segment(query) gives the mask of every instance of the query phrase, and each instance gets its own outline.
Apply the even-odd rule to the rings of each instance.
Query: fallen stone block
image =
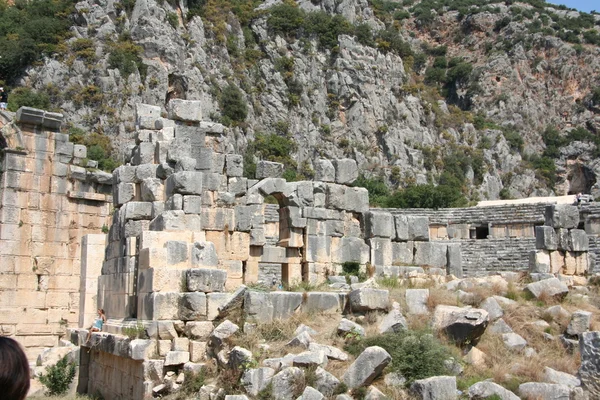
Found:
[[[389,306],[389,293],[387,290],[383,290],[367,288],[362,288],[350,292],[348,296],[351,309],[354,312],[381,311],[387,310]]]
[[[567,295],[569,291],[567,286],[557,278],[550,278],[531,283],[527,285],[525,289],[530,293],[536,298],[540,299],[540,296],[547,296],[554,297],[559,299],[563,298]]]
[[[294,399],[295,391],[299,382],[304,382],[304,371],[297,367],[289,367],[273,376],[271,381],[273,398],[275,400],[290,400]]]
[[[398,307],[395,307],[384,317],[379,325],[378,329],[380,334],[399,332],[408,328],[408,324],[407,323],[398,306]]]
[[[550,383],[564,385],[570,387],[577,387],[581,385],[581,381],[575,376],[567,373],[555,370],[549,367],[545,367],[544,370],[544,378],[543,378],[546,383]]]
[[[545,400],[565,400],[570,399],[570,388],[567,386],[555,384],[534,382],[520,384],[518,390],[519,396],[523,399],[532,399],[541,398]]]
[[[418,399],[427,400],[457,400],[457,395],[456,376],[436,376],[425,379],[415,380],[411,386],[410,390]]]
[[[509,350],[516,351],[520,351],[524,349],[527,345],[527,341],[521,336],[513,332],[514,333],[506,333],[502,334],[502,339],[505,345]]]
[[[435,308],[432,325],[435,331],[441,331],[457,344],[462,345],[467,343],[476,344],[478,340],[485,331],[489,321],[488,312],[482,309],[470,308],[464,308],[442,305],[440,305]]]
[[[253,396],[257,396],[259,392],[265,389],[270,383],[272,378],[275,374],[275,370],[273,368],[265,367],[249,369],[242,376],[240,381],[244,387],[247,393]]]
[[[429,297],[429,289],[406,289],[405,296],[408,314],[419,315],[427,315],[429,312],[427,305]]]
[[[486,310],[488,313],[490,321],[494,321],[502,317],[504,313],[502,309],[497,300],[493,297],[489,297],[480,304],[480,308]]]
[[[293,365],[297,367],[306,368],[314,368],[319,366],[324,368],[327,364],[328,359],[324,351],[312,351],[308,350],[301,353],[295,356],[293,360]]]
[[[497,384],[493,382],[487,381],[482,381],[470,386],[468,390],[469,398],[477,400],[491,398],[496,395],[500,400],[520,400],[520,398],[512,392]]]
[[[211,334],[214,329],[213,323],[209,321],[190,321],[185,324],[184,332],[187,337],[191,339],[204,340],[208,340]]]
[[[365,349],[343,375],[342,380],[350,390],[351,389],[370,385],[381,373],[391,360],[391,356],[383,348],[376,346],[372,346]]]
[[[235,346],[229,353],[229,361],[228,365],[230,369],[237,370],[243,370],[253,363],[253,355],[251,351],[240,346]]]
[[[357,335],[362,337],[366,335],[363,327],[343,317],[338,326],[337,330],[337,334],[344,337],[348,335]]]
[[[340,361],[345,361],[348,359],[348,355],[344,352],[336,347],[327,345],[322,345],[314,342],[310,342],[308,348],[310,351],[317,352],[323,352],[329,360],[330,359]]]

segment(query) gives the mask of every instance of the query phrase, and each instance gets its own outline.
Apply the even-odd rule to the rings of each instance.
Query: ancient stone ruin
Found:
[[[136,108],[136,144],[127,163],[109,174],[96,170],[94,162],[87,160],[85,146],[73,145],[66,134],[59,133],[61,115],[23,107],[16,115],[0,114],[2,140],[0,194],[0,333],[19,339],[34,360],[43,348],[57,346],[62,337],[89,350],[80,353],[79,392],[100,393],[106,398],[142,399],[156,393],[165,371],[199,370],[206,356],[220,357],[224,339],[240,328],[224,319],[233,308],[241,310],[247,323],[266,322],[302,311],[325,313],[388,309],[387,293],[373,288],[350,292],[345,279],[333,283],[339,291],[297,293],[280,290],[269,292],[246,290],[246,286],[257,284],[280,289],[302,283],[320,284],[341,274],[348,263],[357,264],[363,274],[418,279],[423,272],[437,276],[481,276],[500,271],[531,271],[539,281],[557,274],[578,277],[597,271],[596,259],[600,216],[595,204],[580,206],[548,203],[436,210],[370,209],[367,189],[350,186],[359,174],[354,159],[314,160],[315,181],[286,182],[281,164],[260,160],[254,180],[243,177],[243,157],[226,146],[224,125],[202,119],[198,101],[171,100],[167,119],[161,115],[161,107],[139,104]],[[96,308],[104,308],[110,321],[86,343],[86,329],[91,324]],[[147,337],[134,339],[125,334],[133,329],[143,331]],[[399,317],[390,321],[390,326],[401,324]]]

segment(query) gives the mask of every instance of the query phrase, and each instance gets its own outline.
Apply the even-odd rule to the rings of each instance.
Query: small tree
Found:
[[[233,122],[242,122],[246,119],[248,110],[247,111],[247,106],[242,93],[236,86],[230,84],[223,89],[220,100],[224,122],[228,125],[230,121]]]
[[[74,378],[76,371],[76,367],[75,363],[69,362],[65,356],[54,365],[46,367],[46,374],[40,376],[39,380],[48,389],[48,395],[52,396],[61,395],[67,392],[68,389]]]

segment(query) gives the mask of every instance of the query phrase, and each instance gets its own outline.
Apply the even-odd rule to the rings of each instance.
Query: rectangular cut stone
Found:
[[[206,318],[207,314],[207,303],[206,294],[201,292],[190,292],[186,293],[183,293],[181,297],[181,301],[179,305],[179,318],[184,321],[197,320],[201,320]]]
[[[227,231],[231,231],[235,228],[234,217],[234,209],[226,208],[211,208],[209,209],[203,209],[201,214],[202,220],[202,225],[203,229],[208,230]]]
[[[313,262],[326,263],[331,260],[331,246],[332,238],[328,236],[307,235],[307,240],[305,252],[305,257],[307,262]]]
[[[418,265],[423,265],[441,268],[446,268],[447,260],[447,244],[435,242],[414,242],[415,247],[414,262]]]
[[[564,253],[560,251],[550,251],[550,273],[555,274],[560,273],[564,267],[565,259]]]
[[[207,342],[205,342],[190,340],[189,345],[190,361],[196,363],[201,362],[206,360],[206,354]]]
[[[420,216],[407,216],[408,232],[409,240],[418,241],[429,241],[429,221],[428,217]]]
[[[370,248],[370,261],[372,265],[377,266],[388,266],[392,264],[393,260],[393,255],[392,244],[391,239],[387,238],[372,238],[368,240]]]
[[[206,240],[214,243],[216,248],[219,259],[224,260],[236,260],[245,261],[249,258],[250,238],[249,233],[241,232],[232,232],[232,233],[217,231],[206,231]]]
[[[561,205],[547,205],[545,211],[545,225],[555,228],[560,228],[573,229],[578,227],[579,223],[579,210],[577,206],[572,205],[560,204]]]
[[[226,157],[226,175],[230,177],[239,177],[243,176],[243,155],[229,154]]]
[[[223,291],[225,283],[227,279],[227,271],[216,269],[210,269],[198,268],[196,269],[189,269],[186,273],[187,290],[191,292],[198,291],[209,293],[207,292],[219,292]]]
[[[392,264],[413,264],[413,258],[414,242],[392,242]]]
[[[302,311],[310,313],[310,312],[334,314],[341,313],[345,307],[345,294],[328,292],[307,292],[305,301],[302,306]]]
[[[219,308],[224,305],[229,301],[231,297],[231,293],[207,293],[207,319],[210,321],[217,319],[219,315]]]
[[[552,250],[557,250],[558,246],[558,239],[555,232],[554,228],[547,226],[535,226],[536,246],[537,249]]]
[[[550,252],[546,250],[537,250],[530,252],[529,263],[529,271],[532,273],[551,273],[551,263]]]
[[[394,215],[395,235],[395,240],[400,241],[409,241],[409,234],[408,221],[406,215]]]
[[[171,175],[167,179],[166,185],[167,195],[169,196],[174,193],[197,195],[202,195],[203,174],[202,172],[188,171],[183,171],[181,172],[177,172]]]
[[[179,120],[189,122],[198,122],[202,120],[202,105],[201,101],[197,100],[193,100],[171,99],[168,104],[168,108],[169,118],[175,120]]]
[[[359,262],[359,264],[366,264],[370,259],[370,247],[363,239],[355,237],[344,237],[340,238],[332,238],[331,241],[332,245],[331,256],[331,262],[338,264],[342,264],[346,262]]]
[[[555,231],[557,237],[558,245],[558,250],[567,251],[572,251],[572,245],[569,230],[564,228],[557,228]]]
[[[459,278],[463,278],[462,257],[462,253],[460,244],[448,244],[447,251],[447,265],[446,272]]]
[[[369,238],[378,237],[389,238],[393,236],[395,228],[394,218],[389,212],[381,211],[371,210],[364,214],[365,222],[366,237]]]
[[[589,251],[589,240],[585,230],[575,229],[570,230],[571,246],[573,251],[578,252]]]

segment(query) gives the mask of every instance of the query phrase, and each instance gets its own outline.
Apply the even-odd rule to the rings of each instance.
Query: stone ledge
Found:
[[[67,195],[69,198],[95,201],[99,201],[103,202],[112,203],[113,199],[112,196],[103,194],[87,192],[81,192],[67,191]]]
[[[59,113],[55,113],[29,107],[21,107],[16,114],[16,121],[20,123],[30,124],[37,125],[41,125],[46,128],[58,130],[62,123],[63,115]]]

